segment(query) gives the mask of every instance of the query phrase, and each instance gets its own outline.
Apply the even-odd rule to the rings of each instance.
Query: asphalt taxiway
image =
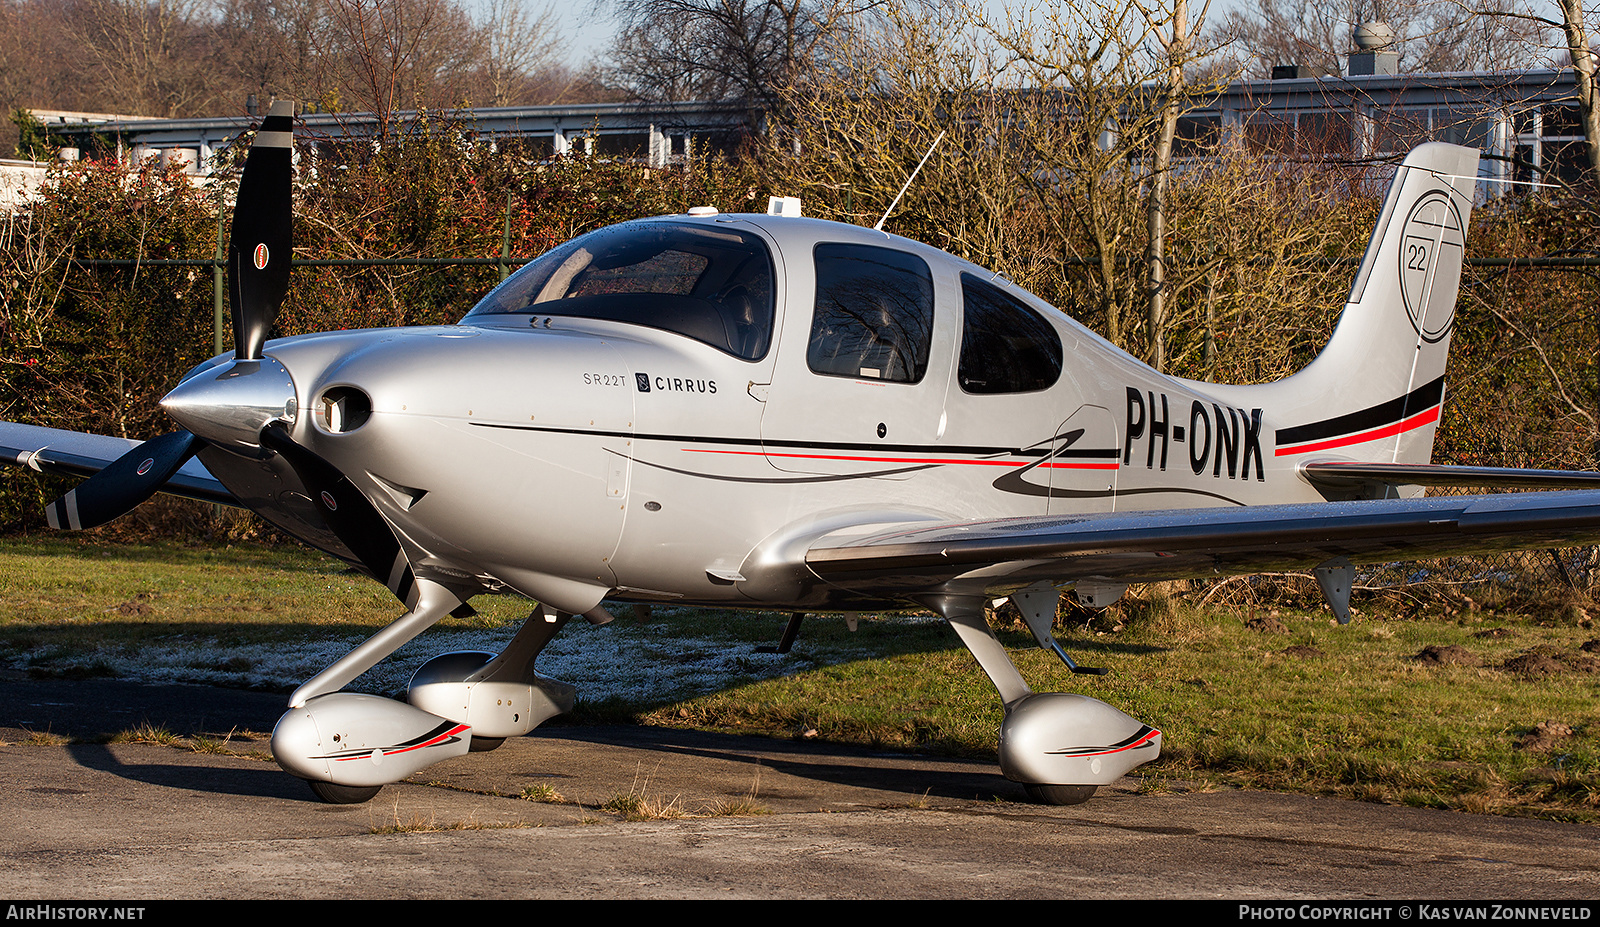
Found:
[[[793,741],[628,726],[548,727],[497,749],[440,763],[361,806],[325,806],[266,757],[265,735],[283,709],[281,695],[181,686],[152,687],[116,681],[28,681],[14,675],[0,677],[0,896],[12,899],[331,898],[934,898],[1523,899],[1547,903],[1600,896],[1600,828],[1244,791],[1140,794],[1127,779],[1082,806],[1034,806],[989,763]],[[228,735],[233,756],[149,743],[94,743],[97,735],[147,725],[181,734]],[[606,804],[631,805],[654,816],[627,821]],[[75,738],[61,746],[39,732]]]

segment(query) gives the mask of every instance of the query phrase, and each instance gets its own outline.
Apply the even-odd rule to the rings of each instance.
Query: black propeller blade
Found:
[[[236,360],[259,359],[268,331],[287,292],[292,253],[292,213],[291,204],[293,103],[276,100],[251,146],[239,187],[230,234],[228,270]]]
[[[193,456],[203,442],[188,431],[179,431],[140,444],[47,507],[46,516],[51,528],[76,530],[92,528],[113,520],[152,496]]]
[[[372,504],[342,472],[319,455],[294,441],[283,423],[272,423],[261,433],[261,446],[278,452],[295,471],[331,530],[360,561],[374,578],[383,583],[404,603],[409,599],[414,583],[413,573],[393,531]]]

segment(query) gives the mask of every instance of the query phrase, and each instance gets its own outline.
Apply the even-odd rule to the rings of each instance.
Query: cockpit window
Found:
[[[933,324],[933,283],[927,263],[912,253],[887,248],[839,243],[826,243],[815,246],[816,299],[807,357],[810,369],[818,374],[914,383],[922,380],[928,364]]]
[[[656,222],[637,222],[615,226],[582,236],[534,260],[488,294],[463,321],[510,313],[590,318],[632,323],[685,335],[741,358],[752,360],[764,357],[770,344],[775,305],[774,267],[767,247],[757,236],[729,228]]]

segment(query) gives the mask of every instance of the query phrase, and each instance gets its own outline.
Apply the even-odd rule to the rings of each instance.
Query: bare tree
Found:
[[[562,39],[553,0],[535,13],[524,0],[488,0],[481,9],[478,27],[482,35],[484,56],[482,70],[488,86],[485,102],[494,106],[505,106],[524,101],[533,93],[537,77],[565,67],[561,50]]]
[[[1559,19],[1537,14],[1522,6],[1509,7],[1501,0],[1452,0],[1453,7],[1459,14],[1482,23],[1482,28],[1515,31],[1536,38],[1529,41],[1539,46],[1548,63],[1572,68],[1575,84],[1574,97],[1585,137],[1591,183],[1600,189],[1600,83],[1600,59],[1595,48],[1597,22],[1600,18],[1600,8],[1585,8],[1582,0],[1555,0]],[[1545,38],[1550,32],[1561,37],[1553,42]]]
[[[564,62],[554,5],[532,6],[549,0],[491,0],[469,7],[469,0],[0,0],[0,103],[7,108],[45,108],[179,117],[239,112],[252,93],[264,104],[272,98],[290,98],[324,110],[369,110],[380,114],[386,132],[389,113],[403,109],[551,102],[595,97],[602,89],[593,69],[573,69]]]
[[[1188,0],[1159,0],[1122,4],[1104,0],[1067,0],[1046,6],[1009,8],[1000,23],[978,16],[997,44],[1016,59],[1022,84],[1035,90],[1044,106],[1031,117],[1027,136],[1033,161],[1043,169],[1030,170],[1038,197],[1056,204],[1053,214],[1074,219],[1076,228],[1062,228],[1063,242],[1087,241],[1095,264],[1108,337],[1119,344],[1125,336],[1124,315],[1136,299],[1144,304],[1150,362],[1160,370],[1165,364],[1164,336],[1168,292],[1165,254],[1172,155],[1178,119],[1232,75],[1203,67],[1209,51],[1198,39],[1207,7],[1192,18]],[[1134,297],[1125,281],[1124,260],[1137,238],[1129,206],[1139,205],[1144,217],[1142,298]],[[1211,73],[1205,81],[1192,81],[1190,71]]]
[[[1479,16],[1454,3],[1436,3],[1430,5],[1414,43],[1422,45],[1416,61],[1418,69],[1424,71],[1497,71],[1540,66],[1541,48],[1549,43],[1548,27],[1537,20],[1515,16]],[[1534,9],[1530,0],[1478,0],[1480,7],[1502,13],[1525,14]]]
[[[1154,112],[1155,128],[1149,161],[1149,187],[1146,197],[1147,235],[1146,271],[1147,293],[1147,332],[1150,364],[1158,371],[1165,370],[1166,278],[1166,252],[1168,196],[1174,142],[1178,117],[1195,105],[1185,72],[1197,59],[1197,33],[1202,29],[1209,2],[1203,3],[1194,22],[1190,22],[1188,0],[1170,0],[1170,5],[1148,4],[1135,0],[1156,51],[1156,65],[1159,71]]]
[[[779,104],[783,89],[801,80],[816,64],[829,38],[856,14],[872,5],[872,0],[607,0],[621,27],[612,55],[612,78],[639,99],[713,99],[737,101],[755,109],[771,112]]]
[[[215,30],[217,38],[212,56],[218,80],[225,85],[224,107],[242,107],[248,94],[255,93],[263,106],[272,99],[281,97],[317,102],[331,78],[326,63],[318,54],[312,37],[325,34],[327,10],[322,0],[226,0]]]
[[[1566,40],[1567,51],[1576,79],[1576,94],[1587,144],[1592,182],[1600,188],[1600,89],[1597,85],[1597,56],[1592,43],[1592,36],[1585,15],[1594,15],[1585,10],[1580,0],[1558,0],[1562,16],[1559,27]]]
[[[209,42],[210,7],[205,0],[74,0],[66,6],[65,28],[80,50],[80,63],[94,78],[103,97],[122,101],[113,111],[159,116],[187,115],[208,101],[212,86],[203,63]]]
[[[1033,255],[1022,244],[1029,218],[1020,208],[1030,191],[1017,181],[1026,153],[1016,132],[1022,123],[1004,115],[1016,108],[1015,96],[996,84],[995,65],[978,48],[979,34],[957,28],[923,9],[899,7],[842,40],[829,42],[829,78],[789,86],[784,92],[783,107],[793,118],[767,134],[771,164],[779,189],[805,195],[808,213],[864,225],[875,225],[942,131],[945,135],[885,226],[976,261],[988,262],[1017,279],[1029,279]]]
[[[400,110],[434,106],[456,106],[463,103],[467,75],[483,55],[483,40],[463,9],[446,0],[327,0],[328,33],[318,38],[317,54],[336,63],[341,108],[370,111],[378,115],[378,135],[388,134],[393,113]]]

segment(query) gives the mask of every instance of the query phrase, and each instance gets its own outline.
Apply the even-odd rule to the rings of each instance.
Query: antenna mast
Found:
[[[945,135],[945,131],[941,131],[933,142],[921,161],[904,183],[884,214],[873,228],[877,231],[881,231],[885,222],[929,158]]]

